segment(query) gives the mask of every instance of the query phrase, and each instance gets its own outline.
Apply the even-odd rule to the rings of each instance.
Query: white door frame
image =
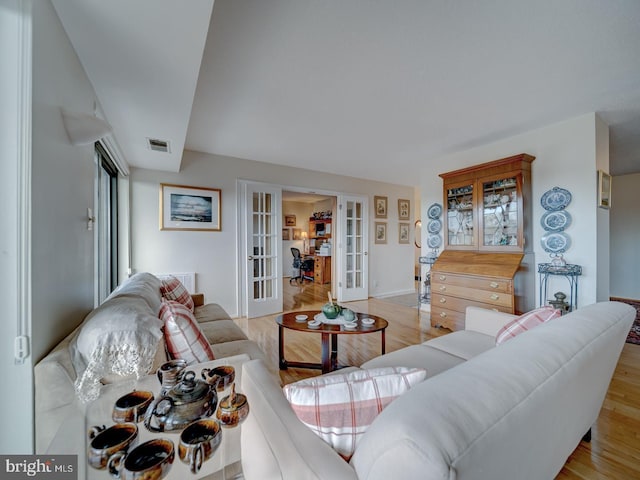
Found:
[[[245,265],[246,259],[244,255],[244,244],[246,236],[245,214],[246,210],[245,199],[245,191],[246,185],[251,184],[259,186],[271,187],[279,188],[284,191],[303,193],[336,197],[338,199],[343,196],[351,196],[368,198],[367,194],[355,194],[331,190],[319,189],[313,189],[305,187],[282,184],[276,184],[245,179],[239,179],[236,181],[237,217],[236,221],[237,255],[237,291],[239,291],[237,309],[239,316],[245,317],[247,313],[246,309],[248,292],[246,290],[246,273]],[[332,291],[335,291],[336,278],[341,278],[342,273],[341,268],[341,261],[331,262],[335,269],[332,275]],[[341,234],[338,225],[333,225],[334,230],[333,234],[337,239]],[[282,216],[281,203],[277,206],[280,217]],[[282,250],[281,235],[280,236],[280,251]]]

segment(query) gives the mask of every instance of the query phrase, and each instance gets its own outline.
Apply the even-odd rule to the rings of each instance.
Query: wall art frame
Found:
[[[290,240],[291,235],[290,232],[291,231],[290,228],[282,228],[282,239],[283,241],[287,241]]]
[[[398,199],[398,218],[401,220],[409,220],[410,218],[410,200],[406,199]]]
[[[296,226],[296,216],[291,214],[287,214],[289,215],[285,215],[285,225],[288,226]]]
[[[221,189],[195,186],[189,186],[161,183],[159,194],[159,216],[160,230],[187,231],[221,231]]]
[[[374,204],[375,218],[387,218],[388,206],[388,197],[384,196],[374,196]]]
[[[601,170],[598,170],[598,208],[610,209],[611,205],[611,198],[612,180],[611,175]]]
[[[387,222],[375,222],[375,244],[387,244]]]
[[[398,240],[399,244],[408,244],[410,243],[409,239],[410,235],[410,223],[405,223],[401,222],[400,224],[399,222],[398,235]]]

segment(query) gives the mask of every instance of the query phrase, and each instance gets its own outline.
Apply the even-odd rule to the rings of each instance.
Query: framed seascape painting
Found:
[[[221,190],[213,188],[167,184],[160,184],[160,230],[207,231],[221,231]]]
[[[387,218],[388,201],[388,197],[384,196],[374,196],[375,218]]]

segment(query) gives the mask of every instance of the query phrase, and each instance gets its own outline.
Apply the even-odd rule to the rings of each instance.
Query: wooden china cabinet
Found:
[[[535,157],[525,154],[514,156],[442,174],[443,183],[444,249],[431,269],[431,324],[455,330],[464,328],[465,308],[470,305],[518,314],[534,307],[535,275],[532,247],[531,165]]]

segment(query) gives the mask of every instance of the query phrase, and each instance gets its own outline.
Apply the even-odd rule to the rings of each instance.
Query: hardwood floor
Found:
[[[581,442],[556,478],[560,480],[581,480],[604,479],[613,480],[640,479],[640,345],[625,344],[598,420],[592,429],[592,439],[590,443]],[[449,331],[430,327],[429,315],[412,308],[376,299],[370,299],[365,301],[349,302],[348,306],[356,311],[366,313],[371,312],[389,320],[386,336],[386,351],[389,352],[448,333]],[[278,345],[276,315],[250,319],[242,318],[236,320],[248,336],[262,347],[269,362],[278,365]],[[339,361],[344,364],[358,365],[380,354],[380,334],[374,333],[366,335],[339,336]],[[284,311],[318,309],[326,302],[329,285],[318,285],[311,283],[289,285],[288,279],[284,281]],[[288,360],[303,361],[320,361],[320,340],[318,335],[295,332],[286,330],[286,355]],[[285,384],[320,374],[318,370],[298,369],[291,368],[280,372],[281,381]]]

